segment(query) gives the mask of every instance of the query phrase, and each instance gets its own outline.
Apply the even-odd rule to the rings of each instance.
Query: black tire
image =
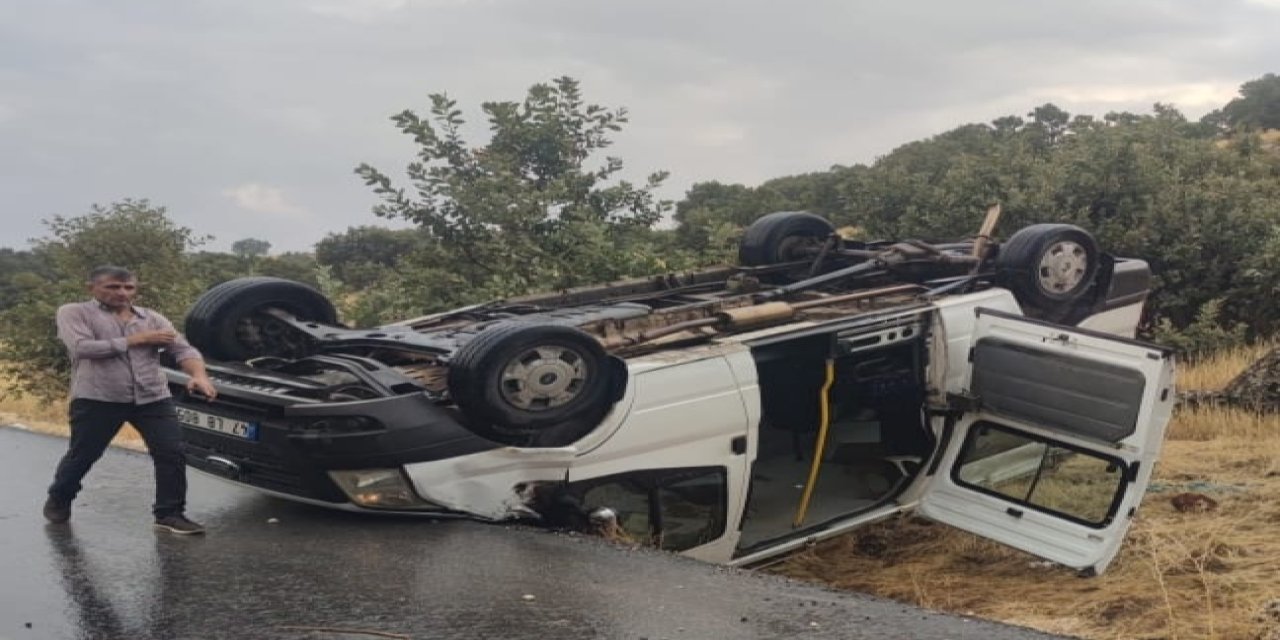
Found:
[[[1101,256],[1096,240],[1087,231],[1070,224],[1037,224],[1021,229],[1000,246],[995,263],[997,284],[1011,290],[1022,305],[1045,311],[1061,311],[1068,308],[1092,287],[1099,271]]]
[[[515,322],[488,327],[461,347],[450,362],[448,383],[451,395],[466,417],[468,426],[478,435],[504,444],[561,446],[586,434],[607,412],[614,400],[613,369],[603,348],[594,337],[574,327]]]
[[[768,214],[758,219],[747,228],[739,246],[739,264],[743,266],[764,266],[800,260],[810,257],[813,249],[818,248],[835,230],[828,220],[812,213],[800,211],[787,211]]]
[[[321,293],[308,285],[285,279],[269,277],[248,277],[227,281],[214,286],[200,296],[187,315],[184,327],[187,339],[208,358],[216,360],[245,360],[260,356],[301,357],[310,339],[281,323],[278,319],[262,312],[273,308],[288,312],[301,320],[330,325],[338,325],[336,310],[330,301]]]

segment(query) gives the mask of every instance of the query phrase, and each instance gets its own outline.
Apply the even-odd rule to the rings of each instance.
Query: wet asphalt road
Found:
[[[1000,640],[1051,637],[1022,629],[924,611],[888,601],[830,591],[753,572],[727,569],[654,552],[620,549],[590,538],[461,521],[438,522],[352,515],[275,500],[192,473],[189,515],[210,527],[207,537],[184,537],[152,531],[149,515],[152,487],[149,459],[143,454],[113,450],[92,470],[69,525],[47,525],[38,512],[51,471],[66,444],[61,439],[0,427],[0,639],[74,639],[95,640],[200,639],[367,640],[371,638],[741,639],[766,638],[932,638]]]

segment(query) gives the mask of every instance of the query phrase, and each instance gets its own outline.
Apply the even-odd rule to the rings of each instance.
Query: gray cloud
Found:
[[[625,3],[554,0],[238,0],[97,2],[93,0],[0,1],[0,202],[4,208],[0,245],[19,246],[42,233],[40,218],[84,213],[91,204],[138,196],[166,206],[178,222],[217,237],[215,249],[247,236],[268,239],[277,250],[305,249],[327,233],[379,221],[368,212],[375,199],[350,171],[362,160],[396,174],[414,151],[386,119],[405,107],[422,108],[430,92],[449,91],[475,119],[482,100],[519,98],[527,86],[562,74],[580,78],[590,101],[630,109],[633,119],[611,152],[626,159],[632,179],[661,168],[673,173],[666,196],[675,199],[693,182],[712,179],[753,183],[780,175],[869,161],[906,142],[970,121],[985,121],[1051,101],[1072,112],[1145,111],[1155,101],[1172,102],[1194,117],[1227,101],[1240,83],[1269,71],[1280,56],[1280,4],[1275,0],[1158,2],[1151,0],[1038,3],[992,0],[956,3],[812,1],[796,3],[660,1]]]

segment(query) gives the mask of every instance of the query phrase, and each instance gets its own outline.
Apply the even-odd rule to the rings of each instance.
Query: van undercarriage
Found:
[[[305,285],[271,278],[242,279],[217,285],[189,313],[186,334],[205,354],[219,394],[213,402],[185,394],[186,373],[166,371],[184,423],[190,466],[273,495],[345,510],[493,520],[524,519],[547,526],[605,533],[716,562],[751,563],[909,508],[1073,566],[1100,569],[1111,559],[1147,480],[1165,422],[1172,367],[1167,351],[1115,337],[1133,333],[1151,280],[1145,262],[1109,257],[1085,231],[1066,225],[1032,225],[1004,241],[856,243],[840,239],[826,221],[804,212],[765,215],[746,232],[738,266],[654,277],[487,303],[368,329],[345,328],[328,300]],[[1052,474],[1080,472],[1093,494],[1044,497],[1067,486]],[[1115,384],[1079,385],[1053,377],[1056,370],[1114,378]],[[998,385],[982,382],[990,375],[1012,377]]]

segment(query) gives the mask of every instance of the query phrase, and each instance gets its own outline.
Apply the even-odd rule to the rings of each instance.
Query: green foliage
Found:
[[[762,215],[779,210],[806,210],[828,216],[839,214],[845,208],[839,188],[841,178],[848,169],[837,167],[828,172],[819,172],[773,179],[755,188],[739,185],[708,182],[694,184],[678,204],[673,218],[677,222],[676,235],[678,246],[700,256],[699,264],[728,263],[736,260],[737,245],[743,228]]]
[[[1010,115],[986,124],[965,125],[926,140],[906,144],[871,165],[831,169],[825,180],[834,182],[836,210],[828,213],[837,226],[859,226],[870,238],[899,237],[949,238],[975,234],[988,203],[1001,202],[1004,213],[997,233],[1006,237],[1026,224],[1057,221],[1077,224],[1091,231],[1110,253],[1148,259],[1156,276],[1154,294],[1148,306],[1148,325],[1167,337],[1170,331],[1193,327],[1197,341],[1216,344],[1235,339],[1242,324],[1253,335],[1271,334],[1280,326],[1280,244],[1280,158],[1256,135],[1238,135],[1228,140],[1213,137],[1211,126],[1189,122],[1172,106],[1156,104],[1152,114],[1110,113],[1100,119],[1070,114],[1051,104],[1035,108],[1026,119]],[[768,211],[809,207],[811,202],[779,203],[771,193],[738,185],[697,185],[676,208],[684,214],[676,235],[686,247],[709,246],[708,229],[725,233]],[[1212,326],[1222,334],[1213,340]]]
[[[247,259],[228,253],[203,251],[188,254],[186,258],[192,281],[198,284],[197,291],[201,291],[216,284],[236,278],[250,276],[270,276],[290,279],[316,286],[319,280],[322,267],[312,253],[298,252],[286,252],[278,255]]]
[[[432,310],[430,303],[423,300],[445,300],[456,299],[455,290],[465,290],[468,284],[457,274],[446,268],[419,267],[415,268],[383,271],[377,286],[370,287],[350,295],[340,295],[334,299],[345,322],[353,326],[374,326],[421,316]]]
[[[36,250],[48,254],[56,281],[69,285],[79,296],[83,296],[87,273],[96,266],[107,264],[128,267],[137,275],[141,291],[139,304],[157,309],[177,321],[200,287],[192,276],[184,253],[202,244],[208,238],[176,224],[168,218],[165,208],[153,206],[146,200],[126,200],[106,206],[93,205],[89,214],[73,217],[55,216],[45,222],[50,234],[34,242]]]
[[[1232,100],[1220,110],[1206,116],[1203,122],[1228,128],[1257,129],[1280,129],[1280,77],[1271,72],[1259,78],[1244,83],[1240,89],[1240,97]]]
[[[268,276],[288,279],[304,283],[313,286],[318,286],[318,274],[321,268],[313,254],[301,252],[286,252],[276,256],[271,256],[259,259],[255,262],[253,271],[250,275]]]
[[[144,200],[125,200],[106,207],[94,206],[89,214],[76,217],[57,216],[45,222],[50,235],[36,241],[36,252],[48,258],[47,278],[30,272],[14,280],[19,290],[14,304],[0,313],[0,327],[5,339],[0,344],[0,373],[12,380],[10,391],[47,400],[65,395],[69,361],[64,347],[57,337],[53,319],[58,305],[86,298],[86,276],[93,267],[110,264],[134,269],[144,293],[139,303],[155,308],[177,322],[201,286],[192,277],[183,253],[202,242],[191,230],[174,224],[160,207],[154,207]]]
[[[57,339],[54,318],[57,308],[69,299],[60,299],[56,296],[63,290],[57,287],[49,287],[43,282],[28,282],[31,288],[23,291],[20,302],[0,313],[0,325],[3,329],[4,340],[0,344],[0,372],[8,381],[7,387],[0,391],[0,395],[31,396],[46,402],[62,397],[67,393],[69,362],[64,345]]]
[[[229,253],[206,251],[199,251],[187,255],[187,262],[195,280],[202,284],[202,288],[207,288],[215,284],[250,274],[250,265],[239,257]]]
[[[549,84],[534,85],[522,102],[486,102],[482,106],[491,134],[487,144],[474,147],[462,138],[463,118],[456,102],[443,94],[432,94],[429,116],[423,117],[408,109],[392,118],[397,128],[418,144],[418,159],[407,166],[408,189],[394,185],[387,175],[364,163],[355,170],[383,201],[373,211],[381,217],[406,220],[420,225],[426,238],[405,268],[419,272],[400,276],[419,285],[400,294],[416,301],[423,310],[544,289],[560,288],[651,271],[658,263],[643,246],[650,229],[670,206],[653,195],[666,174],[653,173],[642,187],[617,178],[623,162],[611,156],[591,167],[587,163],[610,145],[610,138],[627,120],[625,110],[585,103],[576,80],[561,77]],[[444,275],[448,286],[437,285],[427,274]]]
[[[232,243],[231,248],[233,254],[242,259],[249,260],[266,256],[269,252],[272,245],[268,241],[252,238],[245,238]]]
[[[1215,352],[1245,344],[1247,337],[1247,328],[1243,322],[1225,323],[1223,311],[1223,299],[1208,300],[1200,309],[1194,321],[1183,328],[1177,328],[1166,318],[1160,320],[1153,332],[1153,339],[1161,344],[1175,348],[1183,358],[1193,361]]]
[[[47,280],[53,277],[47,258],[43,253],[7,248],[0,248],[0,311],[7,309],[16,303],[23,291],[32,281]]]
[[[362,290],[376,285],[391,275],[400,264],[413,253],[430,245],[430,237],[420,229],[395,229],[373,226],[349,227],[346,232],[329,234],[315,245],[315,257],[318,263],[330,269],[334,277],[356,289]]]

